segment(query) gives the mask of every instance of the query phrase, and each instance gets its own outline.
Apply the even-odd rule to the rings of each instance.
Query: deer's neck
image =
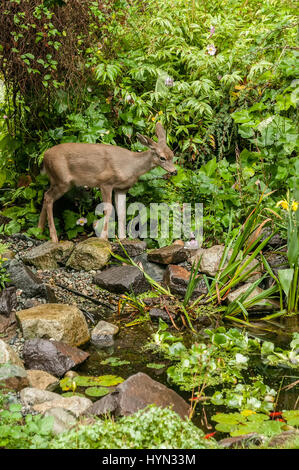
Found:
[[[142,152],[137,152],[135,153],[136,157],[136,161],[135,174],[139,176],[140,176],[146,173],[156,166],[155,165],[153,161],[153,158],[152,153],[150,150]]]

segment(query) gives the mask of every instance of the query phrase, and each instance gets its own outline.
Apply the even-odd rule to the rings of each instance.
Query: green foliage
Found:
[[[280,347],[276,347],[272,342],[267,341],[263,342],[262,346],[261,351],[263,362],[272,366],[281,367],[285,367],[293,369],[299,369],[299,333],[293,333],[293,338],[290,344],[290,350],[284,350]]]
[[[262,378],[254,378],[252,384],[238,384],[232,389],[228,388],[224,388],[220,391],[214,393],[211,399],[211,403],[215,405],[224,405],[229,408],[236,408],[240,410],[250,410],[267,413],[273,409],[273,403],[277,392],[264,384]]]
[[[53,417],[44,417],[41,415],[26,415],[24,419],[20,411],[21,411],[22,406],[17,404],[13,404],[8,407],[10,408],[0,410],[0,448],[11,449],[23,449],[27,448],[31,449],[44,448],[48,448],[48,442],[53,436],[52,432],[53,422]]]
[[[266,414],[253,412],[252,414],[248,414],[243,412],[244,413],[231,413],[227,414],[223,413],[219,413],[213,416],[212,419],[217,422],[216,429],[222,432],[229,433],[233,437],[251,433],[257,433],[269,437],[282,432],[285,423],[271,419]]]
[[[97,420],[95,424],[87,426],[81,425],[77,429],[71,430],[56,438],[50,445],[51,448],[60,449],[64,448],[79,449],[180,449],[193,449],[216,448],[217,444],[213,439],[205,441],[203,432],[196,427],[191,422],[180,419],[176,413],[168,409],[162,409],[153,405],[143,410],[139,411],[133,415],[122,418],[117,421],[106,420],[106,421]]]

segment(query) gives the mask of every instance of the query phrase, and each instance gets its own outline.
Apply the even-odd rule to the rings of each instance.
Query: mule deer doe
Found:
[[[73,186],[99,187],[101,191],[103,202],[108,203],[105,210],[104,223],[101,238],[108,239],[108,224],[112,209],[112,191],[115,190],[115,200],[119,223],[119,238],[125,238],[125,224],[126,220],[125,207],[126,192],[136,183],[139,177],[155,167],[160,166],[173,176],[177,173],[173,162],[174,154],[167,145],[165,131],[161,123],[156,124],[157,143],[150,138],[137,133],[138,140],[145,146],[149,147],[149,150],[142,152],[133,152],[118,146],[103,144],[77,143],[65,143],[57,145],[47,150],[44,157],[44,169],[50,180],[50,188],[45,194],[38,226],[43,231],[47,219],[52,242],[58,242],[53,215],[53,204]]]

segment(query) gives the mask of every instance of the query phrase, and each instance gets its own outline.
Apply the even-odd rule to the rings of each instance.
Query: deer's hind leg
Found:
[[[52,185],[49,190],[45,193],[43,206],[40,218],[40,224],[45,223],[46,216],[47,216],[50,235],[52,242],[58,242],[58,239],[54,221],[53,212],[53,206],[54,202],[64,195],[70,188],[71,184],[64,184],[56,185]]]

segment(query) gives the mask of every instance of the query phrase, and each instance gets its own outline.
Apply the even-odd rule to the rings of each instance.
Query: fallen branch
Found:
[[[87,299],[98,305],[103,305],[108,308],[112,310],[114,310],[114,308],[109,304],[103,301],[98,300],[93,298],[93,297],[83,294],[75,290],[65,286],[61,284],[56,282],[55,284],[59,287],[66,290],[79,296]]]

